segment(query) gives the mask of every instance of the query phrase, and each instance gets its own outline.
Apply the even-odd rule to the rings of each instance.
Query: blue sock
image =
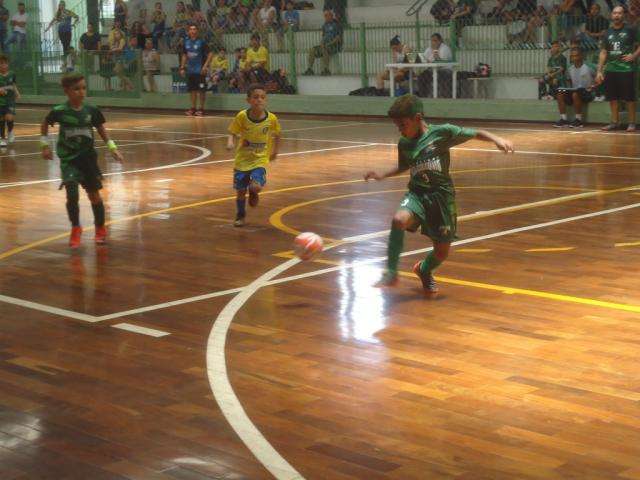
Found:
[[[243,198],[242,200],[238,199],[236,199],[237,211],[237,216],[240,217],[245,217],[246,215],[246,207],[245,209],[246,204],[246,200]]]

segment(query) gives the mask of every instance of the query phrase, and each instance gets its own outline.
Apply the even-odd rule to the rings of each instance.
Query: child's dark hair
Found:
[[[262,90],[266,92],[265,86],[262,84],[258,83],[254,83],[250,85],[249,86],[247,90],[247,98],[250,98],[255,90]]]
[[[9,57],[5,54],[1,53],[3,54],[0,54],[0,63],[9,63]]]
[[[412,118],[419,114],[423,114],[423,107],[422,102],[416,95],[406,94],[397,99],[390,108],[388,112],[388,116],[393,119],[408,118]]]
[[[64,75],[61,81],[61,86],[65,89],[69,88],[73,86],[79,82],[85,79],[84,75],[80,73],[69,73],[71,74]]]
[[[257,40],[259,43],[261,40],[261,36],[257,33],[255,33],[250,36],[251,40]]]

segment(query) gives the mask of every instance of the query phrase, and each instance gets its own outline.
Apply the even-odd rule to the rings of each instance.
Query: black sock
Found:
[[[105,210],[104,205],[101,200],[99,203],[91,203],[94,216],[94,222],[96,227],[104,226],[105,222]]]
[[[11,133],[13,130],[14,126],[14,122],[12,119],[11,121],[7,121],[8,133]]]
[[[0,120],[0,137],[4,138],[5,136],[5,124],[6,124],[5,120]]]
[[[74,184],[75,185],[66,185],[66,191],[67,197],[66,206],[69,219],[73,227],[79,226],[79,199],[78,186]]]

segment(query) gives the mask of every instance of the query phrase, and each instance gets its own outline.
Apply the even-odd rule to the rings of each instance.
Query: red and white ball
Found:
[[[320,236],[312,232],[303,232],[294,239],[293,248],[295,253],[301,260],[306,261],[311,259],[323,250],[323,241]]]

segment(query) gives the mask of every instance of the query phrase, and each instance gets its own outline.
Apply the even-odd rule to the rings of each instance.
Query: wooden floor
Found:
[[[535,124],[493,124],[489,128],[515,141],[518,154],[505,157],[483,142],[471,141],[453,153],[454,178],[458,191],[460,242],[438,272],[441,295],[431,302],[422,297],[417,279],[406,273],[397,289],[383,292],[371,286],[382,269],[389,221],[405,189],[406,176],[372,184],[360,181],[365,170],[394,167],[397,134],[391,122],[380,119],[283,118],[283,155],[269,168],[267,189],[243,229],[230,226],[234,213],[231,154],[223,149],[229,117],[186,118],[170,114],[107,112],[108,126],[127,158],[122,166],[102,158],[110,236],[108,247],[93,246],[89,202],[80,200],[85,236],[79,251],[69,251],[66,241],[68,226],[57,164],[38,157],[38,127],[45,110],[19,110],[16,146],[0,153],[0,479],[148,479],[152,480],[277,479],[640,479],[640,137],[634,134],[562,131]],[[310,263],[289,261],[293,233],[313,230],[328,239],[349,239]],[[429,245],[425,236],[407,235],[401,269],[407,273]]]

